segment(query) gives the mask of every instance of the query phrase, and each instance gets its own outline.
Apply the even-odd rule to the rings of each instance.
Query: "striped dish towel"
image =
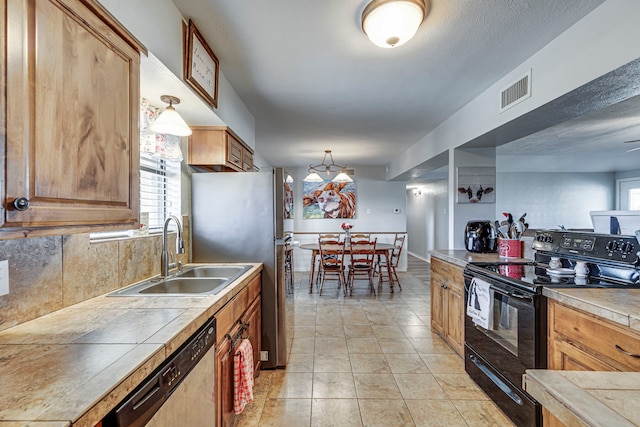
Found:
[[[253,370],[253,351],[251,343],[248,339],[243,339],[241,343],[238,347],[234,355],[234,413],[238,414],[242,412],[246,404],[253,401],[253,389],[254,385]]]

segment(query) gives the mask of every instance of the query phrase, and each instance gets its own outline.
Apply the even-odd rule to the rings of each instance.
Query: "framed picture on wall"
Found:
[[[495,189],[496,173],[494,167],[457,167],[457,203],[495,203]]]
[[[342,218],[351,219],[356,218],[356,187],[355,182],[334,182],[328,180],[321,182],[303,182],[303,219],[313,219]]]
[[[189,21],[184,40],[184,45],[183,66],[184,80],[212,107],[217,108],[218,102],[218,91],[219,61],[205,40],[196,27],[192,20]]]

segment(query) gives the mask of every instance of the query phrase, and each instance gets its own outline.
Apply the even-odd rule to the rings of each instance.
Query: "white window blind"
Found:
[[[180,190],[181,186],[180,179],[180,162],[166,160],[141,153],[140,158],[140,212],[149,214],[149,233],[161,232],[164,221],[169,215],[175,215],[179,217],[181,212],[180,199]]]

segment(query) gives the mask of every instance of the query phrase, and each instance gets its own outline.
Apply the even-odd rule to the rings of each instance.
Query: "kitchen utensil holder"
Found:
[[[522,258],[523,248],[522,241],[518,239],[506,239],[498,238],[498,253],[500,257],[511,258]]]

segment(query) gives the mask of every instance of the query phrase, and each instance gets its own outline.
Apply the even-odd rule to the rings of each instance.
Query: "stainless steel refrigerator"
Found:
[[[261,350],[267,354],[267,360],[262,352],[262,368],[276,368],[286,366],[286,341],[285,314],[286,291],[284,273],[284,243],[285,231],[284,208],[284,169],[275,167],[272,173],[264,172],[192,173],[192,249],[194,262],[260,262],[264,264],[262,275],[262,325]]]

